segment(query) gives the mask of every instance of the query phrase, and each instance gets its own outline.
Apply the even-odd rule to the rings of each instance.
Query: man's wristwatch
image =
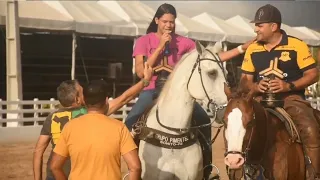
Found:
[[[288,82],[290,90],[295,90],[296,89],[296,85],[295,87],[294,83],[290,82]]]
[[[150,86],[149,85],[150,83],[151,82],[145,79],[142,79],[142,80],[144,87]]]

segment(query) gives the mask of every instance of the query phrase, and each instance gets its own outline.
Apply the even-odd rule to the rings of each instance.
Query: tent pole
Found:
[[[76,36],[75,32],[73,32],[72,37],[73,37],[72,44],[72,59],[71,74],[71,79],[74,80],[75,78],[75,68],[76,64],[75,66],[76,51],[76,45],[77,47],[76,40]]]
[[[18,1],[14,0],[8,0],[6,3],[7,8],[6,17],[6,66],[7,92],[6,101],[18,101],[23,99],[22,91],[21,62],[21,56],[20,37],[19,22]],[[7,113],[7,119],[15,119],[22,115],[18,113]],[[7,110],[18,110],[18,104],[7,104]],[[6,127],[16,127],[22,124],[21,123],[15,122],[8,122]]]

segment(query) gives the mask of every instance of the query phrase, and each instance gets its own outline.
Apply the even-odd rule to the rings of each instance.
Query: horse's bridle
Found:
[[[222,71],[227,84],[226,72],[223,66],[223,63],[218,55],[211,52],[210,50],[206,49],[204,49],[208,52],[214,57],[214,59],[208,58],[201,58],[199,54],[190,74],[187,85],[187,89],[188,89],[191,78],[197,66],[198,66],[198,71],[200,75],[201,83],[202,86],[208,100],[207,108],[209,109],[210,104],[213,104],[214,106],[213,110],[214,114],[213,121],[209,123],[197,126],[194,126],[186,128],[176,128],[170,127],[165,125],[160,122],[159,113],[159,109],[157,105],[156,112],[156,117],[157,121],[162,127],[172,131],[182,132],[184,131],[188,131],[192,129],[197,129],[209,126],[213,123],[216,118],[217,114],[217,111],[225,108],[226,107],[226,103],[225,105],[219,105],[212,100],[209,96],[203,82],[201,67],[200,65],[201,61],[206,61],[204,60],[212,61],[218,64],[218,65]]]
[[[251,148],[251,142],[253,133],[255,129],[256,121],[257,121],[256,119],[255,110],[254,112],[254,107],[252,107],[253,113],[253,119],[252,119],[250,124],[246,126],[252,127],[251,128],[251,132],[249,138],[249,140],[244,151],[240,152],[241,151],[228,151],[225,153],[224,154],[225,158],[228,154],[239,154],[243,157],[244,157],[245,162],[247,161],[248,157],[248,153]],[[260,158],[259,163],[262,161],[262,156],[261,159]],[[267,115],[265,110],[265,115],[267,119]],[[263,153],[265,153],[266,149],[266,146],[265,148]],[[268,124],[267,122],[267,127],[266,127],[268,130]],[[225,127],[227,127],[226,125]],[[267,144],[267,141],[266,142]]]
[[[223,66],[223,63],[218,55],[211,52],[210,50],[206,49],[204,49],[208,52],[214,57],[214,59],[208,58],[200,58],[200,55],[198,55],[197,60],[194,65],[188,80],[187,86],[187,90],[189,86],[189,83],[194,72],[196,67],[198,66],[198,71],[200,75],[201,83],[202,86],[208,100],[207,108],[209,108],[209,105],[212,104],[216,107],[213,109],[221,108],[221,109],[225,107],[227,105],[223,105],[222,107],[215,103],[209,96],[203,83],[202,73],[200,64],[202,60],[203,61],[208,60],[208,61],[212,61],[218,64],[218,65],[222,71],[226,82],[227,84],[227,79],[225,70]]]
[[[240,152],[241,151],[228,151],[225,153],[224,154],[225,158],[228,154],[240,154],[243,158],[244,156],[244,160],[246,161],[248,157],[248,153],[251,148],[251,141],[254,130],[255,130],[254,125],[251,126],[251,131],[250,135],[249,140],[244,151]],[[255,121],[255,119],[252,120]]]
[[[244,156],[245,162],[248,156],[248,153],[251,147],[251,141],[253,132],[255,128],[254,129],[256,122],[256,117],[253,105],[252,108],[252,112],[253,112],[251,123],[247,125],[247,127],[249,126],[251,127],[251,131],[250,135],[249,140],[244,151],[240,152],[241,151],[228,151],[224,153],[225,158],[228,154],[240,154],[243,158]],[[233,100],[231,99],[229,99],[229,102]],[[224,119],[224,123],[225,125],[225,121]],[[226,124],[225,127],[227,128]]]

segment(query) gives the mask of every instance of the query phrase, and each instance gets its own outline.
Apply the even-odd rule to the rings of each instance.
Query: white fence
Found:
[[[8,127],[29,126],[36,126],[41,125],[46,118],[48,114],[58,109],[59,105],[59,101],[52,98],[48,101],[35,99],[33,100],[18,101],[20,100],[14,101],[2,101],[0,98],[0,127]],[[133,104],[138,100],[136,98],[113,114],[110,116],[123,121],[126,117],[128,113],[131,109]],[[113,100],[110,97],[109,100]],[[10,105],[11,109],[8,109]],[[13,106],[15,108],[12,108],[12,104]]]
[[[320,110],[320,97],[314,98],[310,97],[306,100],[310,101],[311,105],[314,109]]]
[[[0,128],[10,127],[33,126],[37,126],[42,125],[48,114],[56,110],[59,106],[59,102],[52,98],[48,101],[35,99],[34,100],[14,101],[2,101],[0,98]],[[133,105],[137,100],[137,98],[124,106],[115,113],[111,115],[111,117],[124,121],[127,116]],[[313,108],[320,110],[320,97],[316,98],[308,98]],[[207,112],[209,117],[213,117],[211,112]],[[11,109],[7,109],[10,105]],[[108,99],[112,101],[112,98]]]

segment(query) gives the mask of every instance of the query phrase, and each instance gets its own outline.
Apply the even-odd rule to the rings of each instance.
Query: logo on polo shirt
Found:
[[[282,52],[280,58],[278,59],[284,62],[291,60],[290,55],[291,54],[287,51],[283,51],[285,52]]]
[[[278,58],[274,58],[276,59],[270,61],[270,63],[269,67],[264,70],[260,72],[259,73],[259,74],[264,76],[266,77],[272,74],[281,79],[282,79],[286,76],[285,73],[278,68]]]

